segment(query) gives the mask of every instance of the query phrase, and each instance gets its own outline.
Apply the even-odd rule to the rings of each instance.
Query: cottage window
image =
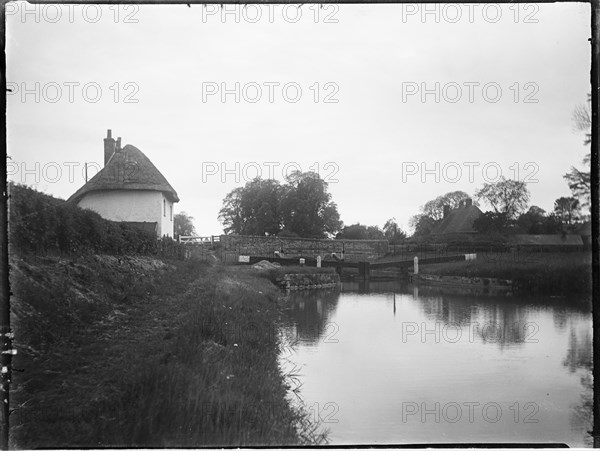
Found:
[[[166,201],[167,200],[163,199],[163,216],[166,217]]]
[[[170,205],[170,219],[172,222],[173,218],[173,207],[174,206]]]

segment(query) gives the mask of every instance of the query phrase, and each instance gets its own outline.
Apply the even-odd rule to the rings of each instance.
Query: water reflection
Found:
[[[309,290],[293,292],[288,295],[288,307],[286,311],[288,321],[285,322],[291,329],[291,335],[288,327],[288,339],[298,340],[309,344],[318,342],[325,334],[330,332],[329,317],[336,309],[340,294],[339,290]]]
[[[592,337],[591,330],[584,328],[576,328],[572,322],[570,326],[568,354],[562,364],[565,366],[573,373],[580,369],[592,369]]]
[[[571,427],[576,430],[580,430],[586,438],[585,442],[586,446],[592,446],[593,442],[590,435],[585,433],[592,430],[593,393],[592,380],[591,376],[593,363],[592,332],[589,327],[582,327],[580,323],[574,321],[570,318],[567,322],[569,326],[569,343],[566,357],[563,361],[563,365],[568,369],[570,373],[578,374],[583,391],[580,396],[579,402],[574,406],[570,418]]]
[[[539,325],[532,320],[540,309],[543,310],[551,307],[554,325],[560,332],[566,330],[569,318],[574,314],[581,314],[585,315],[590,313],[590,305],[588,301],[579,299],[569,299],[562,297],[529,298],[485,295],[481,296],[459,295],[454,289],[450,295],[445,288],[413,285],[394,281],[381,281],[371,282],[367,281],[343,282],[341,292],[367,294],[392,293],[393,298],[392,313],[396,314],[396,294],[412,294],[412,298],[428,319],[446,326],[462,326],[466,329],[470,328],[484,343],[495,343],[501,348],[521,345],[526,342],[537,342]],[[592,340],[588,334],[587,340]],[[592,347],[588,347],[589,353]]]
[[[526,339],[534,340],[538,325],[530,321],[531,306],[507,302],[505,298],[498,299],[486,298],[485,304],[475,303],[468,298],[451,295],[449,296],[422,296],[417,299],[424,314],[432,321],[440,321],[445,325],[449,324],[461,326],[469,329],[485,343],[494,343],[503,348],[509,346],[523,344]]]
[[[565,442],[572,446],[590,446],[589,436],[592,396],[592,336],[589,304],[570,299],[469,296],[445,293],[439,289],[376,281],[368,284],[344,282],[340,291],[315,291],[290,293],[284,331],[298,338],[299,345],[291,358],[302,368],[302,395],[307,405],[315,407],[334,402],[339,411],[336,422],[329,424],[331,444],[408,443],[484,441]],[[403,422],[404,404],[432,406],[444,402],[497,402],[505,414],[498,423],[480,420],[472,422],[419,421],[414,418]],[[526,413],[523,406],[535,406],[538,423],[514,422],[514,406],[519,406],[522,421]],[[450,332],[463,330],[459,340]]]
[[[588,447],[593,447],[593,440],[590,432],[593,427],[592,421],[593,403],[593,391],[591,371],[589,371],[581,376],[581,382],[583,389],[583,393],[581,393],[579,403],[574,406],[570,416],[570,423],[572,430],[579,431],[584,438],[584,445]]]
[[[557,329],[562,331],[566,330],[568,323],[569,316],[569,312],[566,308],[562,308],[556,307],[558,308],[553,309],[553,319],[554,325]]]

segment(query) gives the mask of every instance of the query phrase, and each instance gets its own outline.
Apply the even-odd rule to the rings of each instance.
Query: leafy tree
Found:
[[[430,218],[435,221],[439,220],[443,218],[443,206],[444,204],[442,195],[437,197],[437,198],[429,201],[424,204],[421,208],[422,213]]]
[[[458,208],[461,202],[464,202],[472,197],[463,191],[452,191],[454,192],[449,192],[442,196],[443,200],[446,205],[449,205],[450,209]],[[477,205],[477,203],[474,204]]]
[[[566,179],[573,196],[579,200],[581,206],[586,207],[590,206],[590,192],[591,188],[590,179],[590,171],[583,171],[572,166],[569,172],[562,176]],[[585,132],[585,136],[584,145],[591,145],[591,95],[588,95],[588,101],[587,105],[578,105],[573,112],[572,118],[576,129]],[[589,166],[591,157],[589,152],[584,158],[582,163]]]
[[[368,226],[367,229],[367,239],[374,240],[381,240],[385,239],[385,236],[383,231],[377,226]]]
[[[282,221],[286,230],[297,234],[302,237],[322,238],[334,236],[341,229],[342,225],[336,204],[331,199],[331,194],[327,191],[328,185],[316,172],[305,172],[295,171],[286,177],[286,184],[283,189],[281,204]]]
[[[465,191],[453,191],[437,197],[425,203],[421,208],[421,213],[414,216],[409,220],[409,225],[414,231],[412,236],[423,236],[429,234],[437,222],[443,219],[444,206],[446,205],[451,209],[459,207],[461,203],[471,198]]]
[[[336,239],[364,240],[368,239],[367,238],[367,226],[358,223],[347,226],[345,226],[341,231],[336,234]]]
[[[334,235],[342,226],[336,204],[331,201],[331,196],[327,189],[328,184],[313,172],[302,173],[296,170],[286,178],[286,184],[282,186],[275,180],[265,180],[257,178],[231,191],[225,198],[218,217],[223,224],[225,233],[234,233],[244,235],[278,235],[283,232],[291,236],[311,237],[320,238]]]
[[[223,205],[219,213],[219,219],[223,225],[225,234],[235,233],[239,235],[244,228],[245,219],[242,210],[242,200],[244,192],[244,187],[237,187],[227,194],[223,201]]]
[[[453,192],[449,192],[425,203],[421,208],[422,213],[428,216],[434,220],[438,220],[443,218],[443,213],[444,205],[448,205],[452,209],[459,207],[460,204],[471,197],[464,191],[455,191]]]
[[[542,228],[540,233],[545,234],[555,234],[561,232],[562,226],[561,220],[555,213],[549,213],[544,219],[542,223]]]
[[[479,216],[473,223],[473,229],[481,233],[489,234],[505,232],[510,223],[510,222],[506,213],[494,211],[495,212],[486,212]]]
[[[391,243],[395,244],[401,242],[406,238],[406,234],[398,225],[395,218],[391,218],[387,220],[383,227],[383,232],[386,239]]]
[[[499,181],[495,183],[485,183],[483,187],[475,193],[476,198],[485,200],[493,208],[495,213],[504,215],[508,221],[514,219],[519,213],[525,209],[529,201],[530,195],[525,182],[508,179],[501,177]]]
[[[245,199],[246,201],[243,205],[245,214],[247,218],[246,226],[247,230],[246,234],[257,235],[277,235],[282,229],[280,206],[279,205],[282,187],[277,180],[262,180],[257,178],[246,185],[247,187]]]
[[[423,214],[417,214],[412,217],[409,221],[409,225],[413,230],[413,236],[417,237],[420,236],[425,236],[430,234],[432,230],[436,223],[434,219],[427,215]]]
[[[193,223],[194,218],[188,215],[186,212],[182,211],[182,212],[174,215],[174,234],[176,238],[180,236],[192,236],[196,235],[196,231],[195,227]]]
[[[336,235],[336,239],[364,240],[381,240],[385,239],[384,233],[379,227],[375,226],[368,226],[357,223],[345,227]]]
[[[538,206],[534,205],[530,207],[526,213],[534,217],[539,218],[543,217],[546,215],[546,211],[542,208]]]
[[[528,211],[520,215],[517,220],[517,224],[525,233],[532,234],[538,234],[543,233],[543,229],[546,218],[546,212],[541,208],[537,206],[531,206]]]
[[[227,194],[223,202],[223,206],[219,214],[219,219],[223,222],[225,234],[234,233],[245,235],[276,235],[282,230],[281,213],[280,207],[282,188],[278,181],[255,178],[244,186],[236,188]]]
[[[573,197],[562,197],[555,200],[554,205],[554,212],[559,219],[563,225],[571,226],[578,217],[580,207],[579,200]]]
[[[562,225],[561,219],[554,213],[547,214],[543,209],[537,206],[531,206],[527,212],[520,215],[516,222],[517,226],[525,233],[532,234],[552,234],[559,233],[562,228],[561,223]]]
[[[563,176],[567,181],[569,187],[574,197],[580,199],[583,206],[590,206],[591,186],[590,172],[582,171],[572,166],[570,172]]]

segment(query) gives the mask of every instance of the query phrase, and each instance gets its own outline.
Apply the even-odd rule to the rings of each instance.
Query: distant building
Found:
[[[483,214],[479,208],[472,204],[472,199],[469,198],[460,203],[459,207],[451,210],[448,205],[444,205],[443,219],[434,226],[431,232],[432,235],[467,234],[474,234],[478,232],[473,227],[473,222]]]
[[[69,198],[69,202],[76,202],[79,207],[96,211],[104,218],[115,221],[132,223],[139,227],[156,233],[158,237],[173,236],[174,225],[173,220],[173,206],[179,199],[174,189],[143,152],[130,144],[121,149],[121,138],[114,140],[109,129],[104,141],[104,167],[82,187]]]

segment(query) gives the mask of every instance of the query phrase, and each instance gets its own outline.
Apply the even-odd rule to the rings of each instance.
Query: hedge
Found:
[[[12,253],[44,255],[53,254],[88,254],[99,253],[117,255],[133,254],[154,255],[177,257],[181,256],[181,245],[170,238],[157,239],[155,234],[142,230],[134,225],[112,221],[103,218],[94,211],[82,209],[76,205],[43,193],[21,184],[9,183],[9,244]]]

